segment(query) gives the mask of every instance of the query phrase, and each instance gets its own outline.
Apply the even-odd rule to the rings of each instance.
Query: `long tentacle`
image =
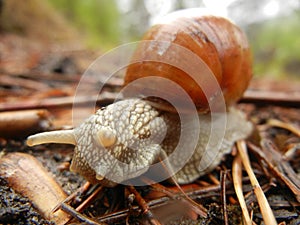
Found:
[[[41,144],[50,143],[58,143],[71,144],[76,145],[76,141],[74,133],[74,130],[60,130],[58,131],[53,131],[40,133],[33,135],[29,136],[27,140],[27,144],[28,146],[32,146]]]

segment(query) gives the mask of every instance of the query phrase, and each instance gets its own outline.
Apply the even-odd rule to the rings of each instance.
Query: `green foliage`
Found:
[[[299,40],[300,28],[299,22],[300,20],[300,12],[296,12],[288,17],[282,17],[268,21],[252,30],[255,34],[250,34],[250,40],[254,55],[254,70],[255,74],[264,75],[268,75],[279,78],[289,76],[296,76],[300,77],[300,38]]]
[[[94,47],[109,48],[117,43],[118,43],[120,37],[119,26],[119,13],[115,1],[109,0],[49,0],[57,9],[62,11],[67,17],[79,30],[86,38],[88,46]]]

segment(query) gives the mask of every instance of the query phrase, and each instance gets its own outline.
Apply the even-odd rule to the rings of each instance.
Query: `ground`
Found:
[[[50,144],[31,148],[25,145],[27,135],[43,130],[60,129],[72,126],[72,107],[74,91],[83,72],[100,53],[94,51],[65,49],[61,50],[39,43],[33,43],[14,35],[2,35],[0,39],[1,55],[0,93],[0,111],[5,112],[23,112],[28,109],[41,110],[47,110],[46,114],[38,119],[41,123],[37,126],[16,132],[16,129],[11,129],[7,127],[0,131],[1,136],[0,141],[1,157],[11,153],[20,152],[32,155],[49,171],[68,196],[84,185],[85,180],[76,174],[70,172],[68,168],[72,158],[73,146],[67,145]],[[246,140],[252,168],[279,224],[299,224],[300,219],[299,208],[300,184],[299,186],[300,160],[299,146],[300,142],[299,131],[300,124],[299,120],[300,112],[299,83],[290,81],[280,82],[266,80],[254,79],[245,95],[236,107],[244,111],[255,126],[254,134]],[[89,187],[87,191],[77,194],[74,200],[69,203],[74,209],[93,193],[97,192],[94,200],[87,204],[82,214],[101,223],[116,224],[150,224],[149,214],[141,213],[144,205],[161,221],[170,224],[240,224],[242,220],[242,213],[233,184],[232,166],[237,156],[237,149],[233,148],[232,153],[225,156],[223,161],[214,171],[191,184],[182,186],[187,195],[195,201],[201,203],[207,210],[207,219],[199,219],[193,209],[186,205],[186,199],[176,192],[174,187],[167,183],[156,186],[135,187],[136,192],[130,188],[120,185],[110,188]],[[15,192],[5,177],[0,177],[0,224],[52,224],[44,219],[36,209],[35,203]],[[243,170],[242,176],[243,184],[243,191],[248,209],[251,213],[256,224],[263,224],[262,213],[246,172]],[[107,85],[100,96],[98,107],[104,106],[110,103],[113,99],[122,82],[121,78],[116,78]],[[295,128],[295,132],[288,128],[282,128],[270,123],[269,119],[275,119]],[[86,106],[90,100],[89,96],[83,99],[79,111],[85,113]],[[137,201],[139,195],[148,204]],[[168,191],[176,200],[170,200],[170,196],[166,197]],[[185,219],[174,215],[181,215],[182,211]],[[75,218],[73,223],[80,223]],[[0,114],[0,124],[3,122]],[[104,70],[109,70],[109,65]]]

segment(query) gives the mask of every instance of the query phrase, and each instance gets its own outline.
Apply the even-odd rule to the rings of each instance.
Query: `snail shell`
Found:
[[[214,75],[222,90],[225,101],[226,105],[228,106],[236,102],[242,95],[247,87],[252,75],[252,62],[250,50],[246,36],[237,26],[225,18],[209,15],[190,14],[191,10],[183,10],[183,14],[177,14],[167,17],[166,22],[153,26],[144,36],[142,40],[147,41],[154,41],[149,45],[142,43],[139,45],[133,56],[132,63],[128,68],[125,78],[125,85],[140,78],[151,76],[163,77],[174,81],[188,93],[199,111],[207,111],[208,103],[208,99],[212,100],[219,88],[209,82],[207,90],[212,90],[205,93],[192,77],[182,70],[178,69],[176,65],[180,64],[183,59],[179,57],[177,62],[172,65],[159,62],[159,59],[171,58],[175,55],[174,50],[168,46],[162,45],[162,41],[167,43],[179,45],[191,51],[201,58],[207,65]],[[153,93],[159,92],[164,88],[158,87],[157,83],[153,82],[144,87],[140,87],[138,91],[142,94],[150,88]],[[168,90],[170,94],[169,98],[175,97],[180,98],[181,96],[174,90]],[[198,76],[204,76],[202,70],[196,67],[195,69]],[[146,60],[150,58],[157,58],[158,62]]]

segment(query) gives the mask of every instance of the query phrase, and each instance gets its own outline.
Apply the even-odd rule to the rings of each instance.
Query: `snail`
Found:
[[[189,15],[186,17],[178,16],[165,23],[153,26],[145,35],[143,40],[151,41],[150,45],[139,45],[131,58],[133,63],[128,66],[124,80],[125,86],[143,77],[157,77],[171,80],[184,89],[197,109],[196,118],[200,126],[199,132],[188,126],[193,125],[195,120],[189,120],[189,112],[178,113],[163,107],[164,103],[151,98],[130,98],[118,101],[99,110],[80,125],[72,130],[50,131],[29,136],[26,143],[30,146],[46,143],[64,143],[76,145],[70,169],[79,174],[92,183],[103,182],[106,186],[110,186],[134,179],[149,172],[151,166],[163,161],[168,171],[179,184],[189,183],[212,170],[218,165],[224,155],[230,152],[235,141],[246,138],[252,132],[252,126],[243,113],[233,107],[235,102],[240,98],[247,87],[252,75],[251,66],[251,56],[247,40],[243,32],[235,25],[225,18],[209,15]],[[147,60],[146,57],[155,55],[154,59],[174,58],[174,54],[179,54],[170,50],[171,44],[184,47],[203,60],[211,71],[218,85],[207,86],[208,94],[190,77],[182,70],[173,65]],[[149,83],[144,87],[137,85],[138,92],[147,95],[147,90],[167,92],[168,97],[183,101],[182,96],[175,89],[163,90],[155,83]],[[227,112],[216,112],[214,117],[209,107],[217,103],[218,96],[224,97]],[[222,136],[213,134],[218,130],[218,121],[225,121]],[[184,125],[181,121],[181,114],[185,114],[188,119]],[[177,149],[181,139],[185,135],[185,142]],[[198,76],[202,76],[201,69],[195,68]],[[154,177],[160,175],[161,171],[156,173],[153,169]],[[173,152],[177,153],[175,157],[168,159]],[[214,87],[220,87],[221,92]],[[186,149],[193,149],[191,153]],[[195,145],[191,144],[196,140]]]

